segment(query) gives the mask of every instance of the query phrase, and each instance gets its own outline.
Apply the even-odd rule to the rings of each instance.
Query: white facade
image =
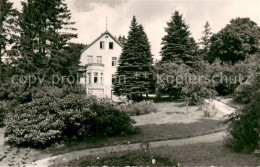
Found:
[[[112,97],[112,77],[116,72],[117,67],[119,58],[122,51],[122,45],[107,31],[106,31],[82,51],[80,61],[80,65],[86,69],[85,75],[81,78],[80,83],[86,86],[87,94],[95,95],[101,98],[105,97],[110,98]]]

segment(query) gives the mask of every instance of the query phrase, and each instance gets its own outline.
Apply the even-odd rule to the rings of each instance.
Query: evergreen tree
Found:
[[[46,74],[50,75],[55,73],[59,75],[62,71],[62,65],[66,60],[66,54],[70,53],[66,49],[71,38],[75,37],[77,36],[69,31],[76,30],[70,27],[75,22],[70,22],[71,14],[66,5],[65,0],[27,0],[26,2],[22,2],[23,9],[20,18],[21,35],[20,44],[20,48],[22,59],[19,60],[19,66],[25,73],[38,72],[36,73]]]
[[[210,39],[212,35],[210,24],[207,22],[209,21],[207,21],[204,27],[203,35],[200,40],[201,42],[199,43],[201,47],[201,50],[200,51],[203,58],[206,58],[209,52],[210,48]]]
[[[16,17],[18,13],[16,9],[13,9],[13,3],[9,2],[9,0],[0,0],[0,75],[0,83],[1,83],[5,80],[4,77],[5,76],[9,73],[9,69],[8,71],[9,66],[4,64],[3,64],[2,60],[3,56],[11,56],[11,50],[8,48],[11,48],[14,43],[16,42],[17,38],[16,34],[18,30],[17,31],[16,24]]]
[[[122,37],[121,34],[118,38],[118,41],[124,46],[127,40],[125,36],[123,35]]]
[[[192,66],[194,61],[196,60],[196,58],[197,46],[195,41],[190,35],[192,34],[188,31],[189,27],[185,22],[185,20],[183,20],[182,15],[180,15],[178,11],[175,11],[175,12],[172,16],[170,21],[166,23],[168,27],[164,28],[167,34],[162,38],[162,44],[163,46],[161,50],[162,60],[162,62],[167,62],[167,61],[179,63],[183,62],[187,65]]]
[[[117,69],[117,80],[114,84],[114,90],[117,95],[127,95],[128,98],[133,100],[138,101],[142,100],[142,94],[148,94],[150,90],[152,77],[151,76],[152,57],[150,46],[147,35],[144,31],[143,27],[137,23],[135,16],[134,16],[131,23],[130,30],[128,34],[127,41],[124,46],[120,59],[118,68]]]
[[[66,54],[64,54],[65,58],[65,61],[61,62],[61,68],[62,66],[61,75],[64,76],[76,76],[78,72],[79,68],[81,52],[86,46],[87,45],[76,43],[69,43],[67,47],[66,45],[65,51],[66,49]]]

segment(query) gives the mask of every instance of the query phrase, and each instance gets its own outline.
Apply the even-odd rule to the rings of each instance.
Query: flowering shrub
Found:
[[[100,101],[94,98],[95,97],[84,98],[84,96],[72,93],[68,94],[60,88],[54,88],[46,87],[32,94],[33,99],[31,102],[17,106],[13,112],[9,113],[6,122],[6,132],[5,134],[8,138],[9,145],[26,146],[37,148],[44,148],[67,139],[82,139],[86,137],[101,136],[108,136],[128,133],[132,132],[132,126],[130,117],[116,108],[113,104],[105,100]]]
[[[141,101],[143,102],[136,103],[132,103],[122,104],[118,106],[119,109],[131,116],[140,115],[148,114],[154,112],[154,113],[158,111],[158,110],[155,106],[153,102],[149,101]]]

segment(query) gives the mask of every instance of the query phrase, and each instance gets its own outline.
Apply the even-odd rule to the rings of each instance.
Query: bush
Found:
[[[259,135],[260,137],[260,126],[259,122],[260,118],[260,87],[258,87],[258,88],[254,90],[253,94],[251,94],[251,102],[248,104],[242,109],[238,110],[230,115],[229,118],[226,123],[230,122],[229,130],[228,130],[231,137],[229,139],[227,143],[232,148],[236,151],[243,151],[241,150],[254,151],[255,149],[259,149],[260,140]],[[260,75],[256,76],[259,80],[260,76]]]
[[[148,114],[154,112],[154,113],[158,111],[153,102],[147,101],[141,101],[143,102],[136,103],[132,103],[122,104],[118,106],[119,109],[124,112],[131,116],[140,115]]]
[[[39,148],[44,148],[68,139],[82,139],[86,137],[103,136],[108,136],[124,134],[130,134],[133,130],[130,117],[116,108],[113,104],[106,100],[100,100],[93,98],[95,97],[84,98],[84,96],[73,93],[67,93],[65,88],[44,87],[38,90],[34,90],[32,95],[33,99],[31,102],[17,106],[14,110],[14,112],[9,113],[6,122],[6,130],[5,134],[8,138],[8,143],[12,145]]]
[[[254,98],[252,95],[260,86],[260,77],[258,77],[251,81],[251,83],[243,84],[238,87],[234,94],[234,100],[239,103],[245,104],[249,104]]]
[[[4,122],[5,114],[6,111],[4,107],[4,104],[0,102],[0,128],[4,126]]]

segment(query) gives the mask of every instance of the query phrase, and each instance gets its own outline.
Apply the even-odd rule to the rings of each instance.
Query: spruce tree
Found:
[[[124,46],[119,62],[119,65],[117,69],[117,80],[114,84],[114,90],[117,95],[126,95],[130,99],[135,100],[133,101],[138,101],[142,100],[142,94],[148,94],[150,90],[151,84],[151,76],[152,56],[151,52],[150,45],[148,38],[142,26],[138,24],[136,19],[134,15],[131,23],[130,30],[128,34],[127,41]]]
[[[55,73],[59,75],[62,71],[62,63],[66,61],[66,54],[70,53],[66,49],[71,38],[76,37],[76,35],[70,32],[75,29],[69,27],[75,23],[70,21],[71,15],[64,0],[27,0],[26,2],[22,2],[23,9],[20,18],[21,35],[20,44],[20,49],[22,58],[19,62],[19,67],[27,73],[35,72],[50,76]]]
[[[170,21],[168,23],[167,21],[167,26],[165,29],[166,34],[162,39],[162,49],[161,47],[162,62],[169,62],[184,63],[187,65],[192,66],[196,58],[197,46],[195,40],[190,36],[191,34],[189,30],[189,26],[185,23],[185,21],[179,13],[180,12],[176,11],[175,12],[172,16]]]
[[[123,35],[122,37],[121,34],[118,38],[118,41],[124,46],[127,40],[125,36]]]
[[[208,22],[208,20],[204,26],[204,30],[203,33],[202,31],[203,35],[200,40],[202,42],[198,43],[201,45],[201,50],[203,58],[207,57],[208,54],[210,49],[210,39],[212,35],[210,24]]]
[[[13,9],[13,3],[12,3],[8,0],[0,0],[0,83],[1,83],[5,80],[4,78],[9,72],[9,66],[5,64],[3,64],[2,60],[3,56],[11,56],[11,49],[10,49],[15,42],[17,42],[17,36],[16,34],[18,30],[17,31],[16,24],[16,18],[18,13],[16,9]]]

